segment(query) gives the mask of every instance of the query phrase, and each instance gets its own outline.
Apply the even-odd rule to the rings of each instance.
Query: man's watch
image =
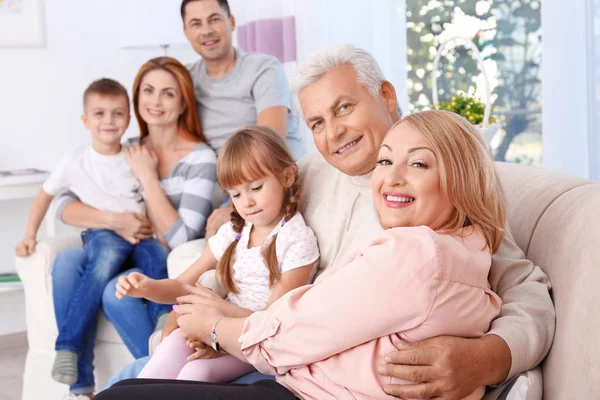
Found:
[[[211,330],[209,335],[210,337],[210,341],[211,347],[217,352],[221,352],[217,337],[216,332],[216,328],[218,323],[224,318],[226,318],[223,316],[218,318],[217,318]]]

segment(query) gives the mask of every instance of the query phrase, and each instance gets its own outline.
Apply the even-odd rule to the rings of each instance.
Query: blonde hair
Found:
[[[227,140],[220,152],[217,163],[217,178],[222,188],[226,190],[243,183],[253,181],[264,177],[270,174],[274,176],[283,184],[286,178],[283,173],[290,167],[294,167],[294,182],[286,191],[283,205],[284,213],[284,221],[289,221],[297,212],[301,186],[294,160],[283,139],[271,129],[263,126],[251,126],[240,130]],[[233,258],[245,221],[234,207],[231,217],[234,231],[238,234],[235,239],[227,249],[217,264],[217,274],[226,290],[233,293],[239,293],[233,282]],[[263,254],[269,271],[271,287],[280,277],[279,263],[277,259],[276,248],[276,240],[276,234]]]
[[[440,168],[440,184],[442,193],[447,197],[454,208],[452,215],[439,230],[445,233],[453,233],[465,226],[478,225],[492,254],[496,252],[504,236],[506,211],[504,192],[492,159],[481,136],[474,126],[465,119],[457,114],[447,111],[431,110],[409,115],[394,125],[408,122],[414,126],[431,146],[439,162]]]

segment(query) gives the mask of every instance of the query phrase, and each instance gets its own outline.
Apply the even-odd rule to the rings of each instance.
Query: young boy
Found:
[[[92,145],[81,146],[65,155],[36,196],[30,214],[25,237],[16,247],[16,255],[20,257],[30,256],[35,250],[37,232],[54,196],[59,192],[67,189],[74,193],[83,203],[100,210],[117,213],[132,212],[145,216],[145,208],[138,181],[130,167],[122,150],[121,139],[130,122],[129,98],[126,89],[116,81],[104,78],[93,82],[84,92],[84,113],[81,120],[92,135]],[[59,334],[56,343],[57,352],[51,376],[59,382],[72,385],[78,381],[78,358],[82,353],[87,338],[96,332],[90,332],[89,328],[94,327],[104,288],[109,281],[120,272],[129,256],[132,263],[157,279],[167,278],[166,265],[167,250],[155,239],[149,239],[133,244],[108,229],[88,229],[82,233],[85,262],[81,269],[78,282],[74,282],[74,291],[66,302],[55,298],[55,310]],[[157,319],[169,310],[169,306],[149,303],[148,308],[155,307],[152,313]],[[54,265],[55,270],[59,261],[60,254]],[[136,247],[144,250],[135,252]]]

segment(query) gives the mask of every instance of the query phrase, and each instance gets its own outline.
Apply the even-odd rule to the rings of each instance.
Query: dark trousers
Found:
[[[298,400],[295,395],[283,386],[272,380],[263,380],[248,385],[207,383],[192,381],[148,379],[130,379],[119,382],[110,388],[101,392],[93,398],[97,400],[133,400],[137,399],[152,400],[225,400],[235,399],[246,400]]]

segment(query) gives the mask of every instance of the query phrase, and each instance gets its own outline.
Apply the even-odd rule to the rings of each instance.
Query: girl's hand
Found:
[[[36,240],[34,239],[28,238],[26,237],[17,245],[15,250],[16,256],[21,257],[26,257],[30,255],[35,251],[36,245]]]
[[[116,297],[120,299],[126,296],[141,298],[144,298],[147,294],[153,280],[145,275],[137,272],[133,272],[128,275],[119,277],[119,278],[116,284]]]
[[[196,282],[195,286],[187,285],[184,286],[186,290],[190,292],[190,295],[181,296],[177,298],[177,302],[181,304],[202,304],[208,307],[217,309],[222,315],[231,316],[233,317],[233,310],[236,306],[216,294],[211,290],[204,287],[200,284]]]
[[[186,345],[196,350],[193,354],[187,357],[187,361],[193,361],[199,359],[211,359],[221,357],[225,354],[214,351],[212,347],[208,346],[201,342],[197,341],[193,341],[187,340]]]
[[[145,146],[141,145],[135,145],[131,146],[125,146],[124,150],[128,163],[136,176],[142,184],[143,187],[147,181],[154,179],[158,179],[157,167],[158,165],[158,158],[154,153]]]

